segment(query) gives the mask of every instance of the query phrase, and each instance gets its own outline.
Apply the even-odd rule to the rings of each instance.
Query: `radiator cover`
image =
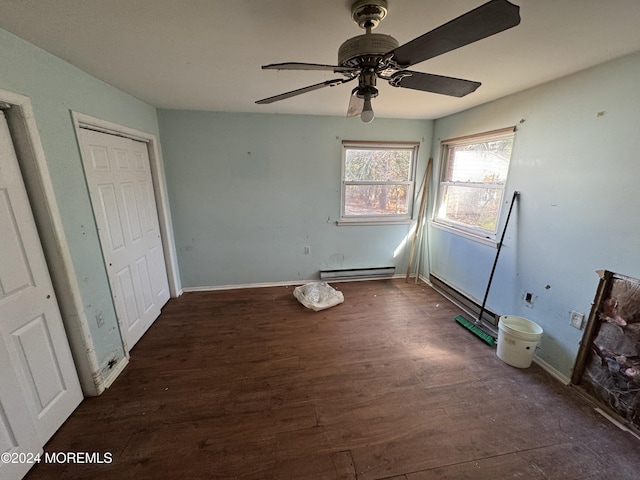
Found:
[[[376,267],[360,268],[342,269],[320,270],[320,280],[336,280],[359,279],[392,277],[395,273],[395,267],[391,266],[392,267]]]

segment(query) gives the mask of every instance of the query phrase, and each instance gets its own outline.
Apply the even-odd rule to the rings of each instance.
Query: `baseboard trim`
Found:
[[[285,281],[279,282],[271,282],[244,284],[237,284],[213,286],[182,287],[182,292],[186,293],[193,292],[229,290],[242,289],[261,288],[285,286],[297,286],[312,282],[318,282],[318,279],[310,279],[308,280]],[[389,277],[372,277],[352,279],[337,280],[332,280],[326,283],[337,283],[361,281],[386,280],[400,278],[405,278],[405,274],[396,274]]]
[[[562,373],[552,366],[545,361],[536,356],[534,356],[533,362],[539,366],[549,374],[556,379],[566,386],[569,386],[571,382],[570,378]]]
[[[102,384],[103,389],[100,393],[111,386],[115,380],[129,363],[129,359],[128,355],[123,357],[122,357],[120,361],[115,365],[113,369],[111,369],[108,376],[104,380]]]
[[[271,282],[247,284],[234,284],[228,285],[208,286],[186,287],[182,289],[184,293],[228,290],[272,287],[300,285],[310,282],[308,281],[286,281],[284,282]]]

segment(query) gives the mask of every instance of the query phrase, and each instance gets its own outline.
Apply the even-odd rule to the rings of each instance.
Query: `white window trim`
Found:
[[[503,192],[503,200],[508,180],[508,175],[504,185],[485,184],[460,182],[448,182],[443,180],[445,170],[447,163],[448,146],[461,146],[489,141],[511,138],[515,136],[515,127],[509,127],[500,129],[443,140],[440,143],[441,148],[440,155],[441,160],[440,165],[440,172],[437,192],[433,212],[432,219],[430,223],[432,226],[490,246],[497,246],[497,235],[504,201],[500,202],[500,206],[496,216],[496,229],[493,233],[449,220],[438,218],[438,210],[442,204],[445,186],[482,186],[488,188],[501,188]]]
[[[341,189],[340,212],[339,218],[336,222],[337,225],[387,225],[410,224],[414,222],[413,217],[413,213],[415,201],[414,195],[415,183],[415,176],[417,164],[419,142],[395,142],[373,141],[361,141],[343,140],[341,154]],[[408,185],[407,196],[410,200],[407,214],[401,215],[396,215],[376,216],[372,215],[354,216],[344,216],[345,204],[345,186],[362,184],[363,182],[345,181],[345,153],[348,148],[381,149],[381,150],[394,148],[401,149],[409,149],[413,150],[412,158],[410,168],[409,180],[405,181],[387,182],[364,182],[367,184],[392,185]]]

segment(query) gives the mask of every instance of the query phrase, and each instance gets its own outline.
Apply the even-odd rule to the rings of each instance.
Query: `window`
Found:
[[[450,227],[459,231],[484,238],[495,239],[505,185],[509,168],[513,142],[514,129],[510,128],[442,142],[442,165],[435,219],[435,223]]]
[[[344,142],[342,160],[342,207],[340,223],[378,223],[407,222],[411,219],[413,204],[414,174],[418,143]]]

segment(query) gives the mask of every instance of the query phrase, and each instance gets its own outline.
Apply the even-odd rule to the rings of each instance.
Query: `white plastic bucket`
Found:
[[[532,363],[536,347],[543,333],[543,329],[537,324],[525,318],[516,316],[508,316],[500,316],[498,327],[497,355],[501,360],[510,365],[519,368],[528,368]]]

